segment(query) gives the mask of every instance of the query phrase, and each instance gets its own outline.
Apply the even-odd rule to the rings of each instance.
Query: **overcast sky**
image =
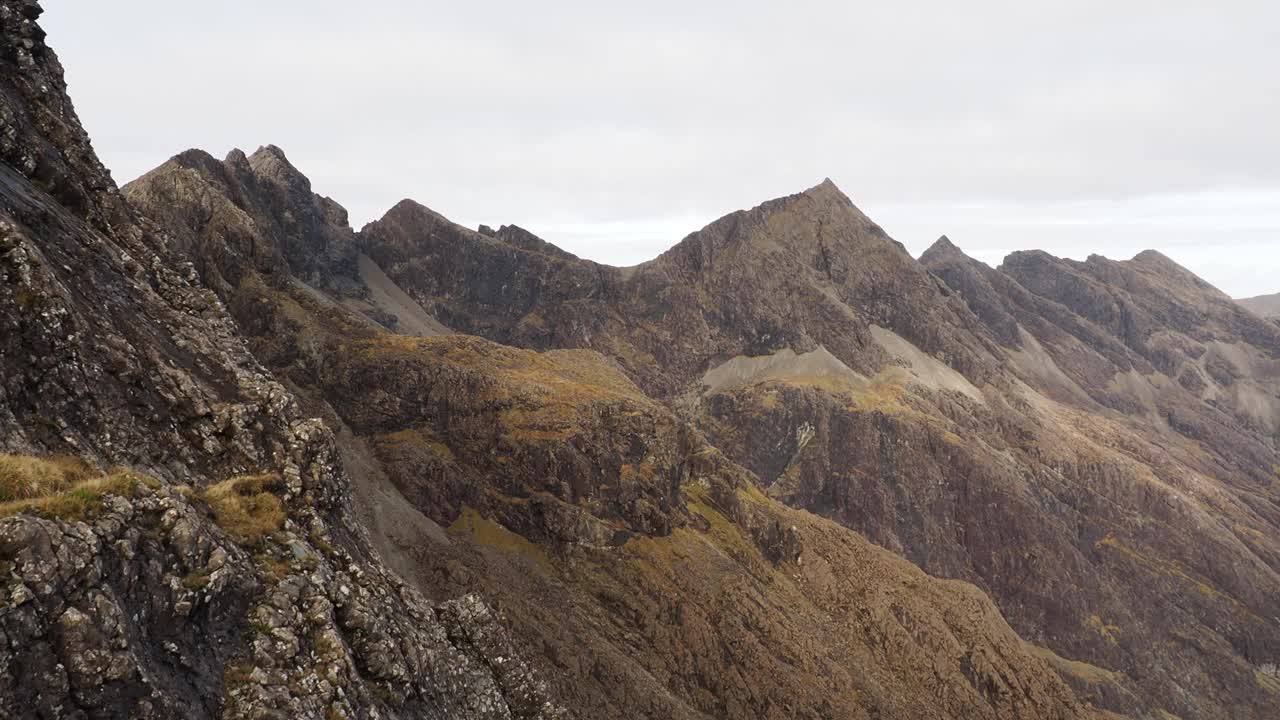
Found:
[[[868,214],[917,255],[941,234],[992,265],[1014,249],[1039,248],[1074,258],[1098,253],[1119,259],[1155,247],[1237,297],[1280,290],[1280,7],[1263,1],[991,2],[594,2],[331,0],[46,0],[43,24],[64,63],[73,99],[99,153],[121,184],[191,146],[222,156],[231,148],[279,144],[319,191],[346,205],[357,228],[408,196],[466,225],[516,223],[582,256],[623,266],[647,259],[720,215],[832,179]]]

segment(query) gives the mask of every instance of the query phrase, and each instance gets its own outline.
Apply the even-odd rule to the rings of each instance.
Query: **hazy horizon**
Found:
[[[1012,250],[1038,249],[1077,260],[1094,253],[1121,260],[1153,247],[1237,298],[1280,291],[1280,146],[1272,138],[1280,117],[1279,51],[1266,36],[1280,12],[1266,3],[1232,2],[1217,5],[1060,3],[1029,8],[997,1],[964,8],[933,2],[907,7],[857,7],[842,3],[653,5],[642,10],[563,1],[535,8],[508,2],[454,5],[387,0],[362,4],[234,1],[201,8],[144,0],[105,3],[67,0],[47,6],[43,24],[66,69],[70,93],[98,153],[121,185],[192,146],[220,157],[233,147],[279,144],[319,191],[344,204],[357,228],[408,196],[466,226],[518,224],[580,256],[621,266],[649,259],[715,218],[832,178],[860,208],[917,256],[943,233],[971,255],[994,266]]]

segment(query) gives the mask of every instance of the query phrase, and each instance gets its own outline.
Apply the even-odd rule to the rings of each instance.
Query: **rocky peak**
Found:
[[[262,180],[271,182],[279,186],[287,192],[302,194],[312,193],[310,180],[292,165],[279,147],[270,144],[258,148],[247,160],[254,173]],[[231,153],[243,156],[244,152],[237,149]]]
[[[1003,345],[1020,348],[1021,342],[1017,321],[1008,311],[1003,291],[1000,287],[1002,278],[988,266],[968,256],[944,234],[920,256],[921,265],[942,280],[948,288],[959,293],[971,309],[991,330]]]
[[[804,194],[817,200],[852,206],[853,204],[849,197],[828,177],[823,179],[820,183],[804,191]]]
[[[1156,250],[1148,249],[1136,254],[1127,264],[1149,275],[1158,276],[1164,283],[1169,283],[1185,291],[1205,293],[1213,296],[1218,299],[1228,299],[1227,295],[1186,268]]]
[[[658,258],[655,263],[676,263],[694,272],[702,272],[718,265],[737,263],[740,256],[786,256],[824,272],[830,271],[832,263],[852,260],[854,255],[885,250],[884,245],[905,253],[880,227],[867,218],[831,180],[826,179],[821,183],[800,193],[768,201],[752,209],[731,213],[692,234]]]
[[[175,231],[180,249],[194,259],[204,281],[223,296],[240,281],[245,269],[251,268],[281,283],[291,274],[308,283],[342,296],[361,293],[357,265],[357,249],[345,209],[329,198],[313,194],[310,181],[289,162],[280,148],[268,145],[249,156],[235,148],[220,162],[202,150],[188,150],[124,187],[124,193],[134,204],[151,208]]]
[[[374,226],[389,224],[406,228],[427,229],[443,224],[454,225],[449,220],[439,213],[412,199],[406,198],[396,203],[380,218],[366,225],[365,229]],[[466,229],[458,226],[462,231],[471,232]]]
[[[941,235],[921,256],[919,261],[927,267],[934,263],[949,261],[968,261],[972,259],[968,256],[945,235]]]

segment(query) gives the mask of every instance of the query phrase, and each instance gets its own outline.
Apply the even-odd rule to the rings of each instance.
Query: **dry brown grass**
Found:
[[[105,475],[80,459],[58,456],[46,458],[4,454],[0,458],[0,517],[27,514],[73,521],[87,519],[100,509],[103,497],[110,494],[132,497],[140,483],[155,483],[155,481],[125,470],[115,470]]]
[[[498,419],[506,437],[513,443],[561,441],[576,434],[581,428],[581,415],[586,408],[597,404],[625,402],[640,407],[648,407],[651,403],[620,370],[597,353],[583,350],[554,350],[540,353],[504,347],[478,339],[450,337],[446,338],[424,338],[418,342],[419,350],[433,355],[439,360],[461,367],[484,372],[493,380],[484,384],[478,400],[504,405]]]
[[[1274,695],[1280,695],[1280,680],[1260,670],[1255,670],[1254,673],[1257,684],[1268,692]]]
[[[1255,613],[1233,596],[1227,594],[1195,575],[1178,561],[1146,555],[1133,548],[1126,545],[1109,532],[1104,538],[1095,542],[1094,546],[1095,552],[1109,550],[1157,574],[1181,580],[1206,597],[1217,600],[1223,600],[1231,604],[1233,608],[1254,621],[1263,622]]]
[[[1099,615],[1094,614],[1089,616],[1086,622],[1087,626],[1094,630],[1112,645],[1118,645],[1117,634],[1120,630],[1118,626],[1106,623]]]
[[[278,493],[283,487],[283,482],[277,474],[234,477],[207,488],[202,495],[213,512],[215,521],[237,542],[243,545],[255,545],[282,527],[285,519],[284,506]]]
[[[20,455],[0,454],[0,502],[5,502],[35,499],[66,491],[81,482],[102,474],[78,458],[55,456],[44,458]]]

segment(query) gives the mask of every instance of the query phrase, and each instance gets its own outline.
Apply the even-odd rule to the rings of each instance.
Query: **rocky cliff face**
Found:
[[[256,362],[216,296],[201,285],[175,238],[133,212],[96,158],[67,98],[58,59],[42,40],[36,2],[0,2],[0,370],[0,438],[6,487],[0,527],[0,717],[555,717],[559,712],[513,651],[494,613],[473,597],[433,606],[377,562],[349,505],[349,486],[329,431],[301,415],[292,396]],[[72,454],[92,463],[72,485],[32,455]],[[100,477],[93,466],[130,468]],[[269,267],[274,250],[256,255]]]
[[[270,283],[279,284],[293,278],[330,291],[339,296],[359,296],[365,291],[359,280],[357,254],[345,209],[332,200],[312,193],[309,180],[290,164],[281,149],[268,145],[249,156],[237,149],[221,162],[198,149],[182,153],[134,184],[148,186],[150,215],[168,230],[178,256],[190,258],[205,284],[224,296],[239,285],[248,271],[256,272]],[[183,177],[200,177],[201,183],[183,182]]]

